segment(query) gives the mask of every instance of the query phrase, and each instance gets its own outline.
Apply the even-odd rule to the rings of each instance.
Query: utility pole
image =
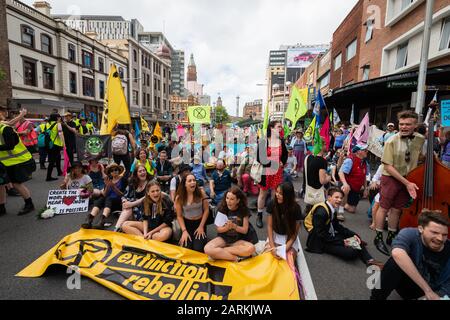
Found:
[[[415,110],[419,115],[420,123],[423,118],[422,114],[425,102],[425,91],[427,72],[429,51],[431,30],[432,24],[432,20],[434,4],[434,0],[426,0],[426,10],[424,26],[424,30],[422,46],[421,58],[418,78],[417,97]]]
[[[236,117],[239,117],[239,104],[240,98],[239,94],[236,98],[237,102],[235,103],[237,103],[236,108]]]

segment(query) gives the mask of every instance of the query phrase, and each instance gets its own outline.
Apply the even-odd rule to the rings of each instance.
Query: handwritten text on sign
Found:
[[[50,190],[48,196],[47,207],[55,210],[57,214],[68,214],[83,213],[88,211],[89,198],[83,199],[80,196],[80,190]]]

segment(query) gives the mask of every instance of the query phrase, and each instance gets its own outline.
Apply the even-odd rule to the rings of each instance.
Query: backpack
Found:
[[[327,221],[328,224],[330,221],[330,211],[328,207],[325,203],[322,202],[315,205],[313,207],[309,212],[306,217],[303,224],[308,233],[312,233],[311,232],[313,228],[313,215],[318,207],[323,207],[326,211],[328,214],[329,219]]]
[[[57,136],[55,138],[52,142],[51,137],[51,132],[53,128],[58,124],[56,123],[55,123],[48,128],[44,130],[46,131],[40,133],[38,137],[38,147],[41,148],[45,148],[52,149],[53,147],[54,140],[55,140]],[[46,124],[45,127],[47,126]]]
[[[124,155],[128,154],[128,140],[126,136],[122,134],[117,134],[112,140],[112,153],[115,155]]]

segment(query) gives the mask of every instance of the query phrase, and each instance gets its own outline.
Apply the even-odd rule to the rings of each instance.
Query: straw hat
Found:
[[[121,175],[125,172],[125,168],[121,165],[119,165],[115,163],[114,163],[110,165],[105,169],[105,173],[108,175],[110,174],[113,169],[119,169],[119,175]]]

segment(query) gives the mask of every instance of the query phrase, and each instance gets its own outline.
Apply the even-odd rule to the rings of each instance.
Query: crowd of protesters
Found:
[[[287,253],[297,255],[300,248],[299,233],[303,225],[308,235],[306,250],[312,253],[326,253],[347,260],[360,258],[366,265],[374,265],[382,268],[382,288],[373,291],[371,299],[385,299],[395,289],[405,298],[425,297],[432,299],[450,294],[450,245],[447,239],[449,220],[434,212],[428,212],[421,218],[419,228],[397,231],[401,210],[415,194],[417,187],[405,178],[418,164],[423,154],[424,136],[417,132],[418,115],[408,110],[399,114],[397,132],[394,123],[388,123],[386,133],[378,140],[384,149],[379,167],[371,168],[368,162],[368,145],[356,143],[353,136],[354,126],[349,128],[343,124],[332,129],[332,144],[328,151],[325,144],[314,154],[301,129],[285,136],[281,121],[270,121],[266,133],[253,144],[246,142],[242,147],[235,141],[232,145],[206,144],[189,138],[177,137],[167,126],[159,139],[136,137],[129,126],[121,125],[112,133],[112,164],[93,157],[87,164],[75,160],[76,135],[88,135],[96,133],[95,127],[84,119],[75,120],[71,113],[64,114],[64,119],[55,112],[37,128],[24,118],[26,111],[7,121],[6,110],[0,110],[1,160],[0,215],[6,213],[6,198],[9,190],[15,190],[26,201],[19,215],[35,210],[30,191],[25,185],[37,167],[31,154],[38,153],[40,168],[47,170],[46,181],[59,180],[53,176],[54,169],[62,177],[61,156],[64,146],[70,163],[68,171],[60,187],[64,189],[81,189],[81,196],[91,199],[91,208],[81,228],[105,229],[114,221],[114,231],[179,245],[186,248],[206,253],[212,259],[238,261],[255,255],[258,236],[250,220],[251,212],[249,198],[256,197],[256,227],[263,228],[266,220],[267,237],[265,249],[279,259],[277,248],[282,246]],[[368,252],[366,243],[358,234],[342,225],[347,215],[359,213],[358,206],[363,198],[369,198],[371,213],[370,228],[374,230],[374,245],[382,253],[391,257],[385,267]],[[450,165],[450,131],[439,128],[438,155],[446,167]],[[301,189],[295,192],[293,182],[301,176],[303,180]],[[208,235],[208,225],[215,225],[217,236]],[[386,219],[388,236],[384,242]],[[305,205],[302,211],[300,198]]]

